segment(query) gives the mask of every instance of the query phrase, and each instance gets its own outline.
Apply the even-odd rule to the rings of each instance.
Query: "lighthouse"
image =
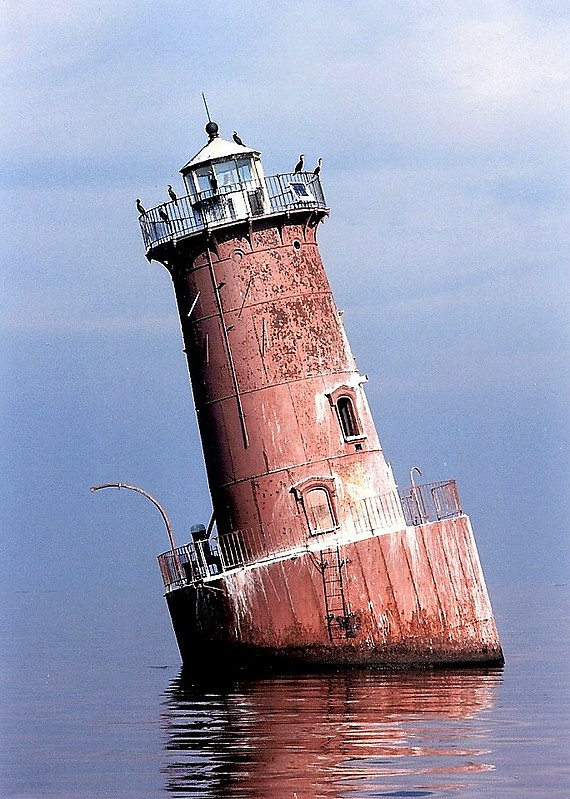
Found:
[[[359,372],[320,255],[316,235],[329,212],[318,173],[301,171],[265,176],[260,152],[238,139],[222,139],[216,122],[206,124],[207,143],[180,169],[185,191],[139,216],[147,259],[163,264],[173,283],[212,503],[211,518],[191,527],[186,544],[159,555],[167,605],[184,665],[285,663],[294,665],[374,664],[388,667],[461,663],[503,663],[503,655],[468,516],[464,513],[454,480],[420,485],[412,469],[410,486],[399,490],[382,448],[366,397],[367,376]]]

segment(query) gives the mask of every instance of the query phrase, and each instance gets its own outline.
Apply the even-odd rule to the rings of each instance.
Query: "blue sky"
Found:
[[[93,482],[120,481],[142,485],[166,506],[181,541],[192,523],[208,520],[210,510],[172,290],[166,270],[145,260],[134,205],[136,196],[149,208],[164,199],[166,183],[179,184],[178,170],[205,142],[202,91],[225,138],[236,128],[247,143],[262,151],[266,173],[289,170],[303,150],[309,164],[323,157],[323,183],[332,214],[320,231],[321,250],[361,371],[369,374],[368,393],[384,448],[402,485],[416,463],[428,481],[455,476],[473,523],[488,579],[565,579],[568,574],[568,304],[570,11],[563,2],[289,2],[132,3],[6,0],[1,10],[3,219],[2,358],[4,582],[16,586],[32,579],[45,586],[127,584],[143,580],[161,590],[153,555],[168,547],[157,511],[133,494],[87,491]]]

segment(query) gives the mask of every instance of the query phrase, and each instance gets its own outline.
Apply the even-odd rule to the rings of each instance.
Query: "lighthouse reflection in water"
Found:
[[[493,767],[484,712],[492,707],[501,672],[437,671],[430,673],[383,673],[371,671],[350,672],[276,678],[267,680],[235,683],[222,690],[174,679],[167,692],[164,719],[166,739],[165,789],[180,796],[263,799],[301,799],[384,796],[414,797],[427,796],[444,791],[446,795],[472,788],[476,797]]]

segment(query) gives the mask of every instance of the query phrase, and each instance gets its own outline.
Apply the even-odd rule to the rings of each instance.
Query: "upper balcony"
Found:
[[[156,248],[208,230],[255,217],[310,209],[328,211],[319,177],[307,172],[300,172],[263,177],[261,185],[258,181],[248,180],[230,185],[206,189],[195,195],[187,195],[147,210],[139,219],[147,257],[152,257]]]

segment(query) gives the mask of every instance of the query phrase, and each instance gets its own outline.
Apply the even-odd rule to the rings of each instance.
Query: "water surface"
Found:
[[[19,592],[4,596],[2,620],[2,718],[0,795],[7,799],[129,797],[214,797],[218,799],[294,799],[386,797],[513,797],[566,797],[570,795],[569,718],[569,593],[567,585],[498,586],[491,592],[507,660],[505,669],[388,673],[366,670],[260,679],[229,678],[222,684],[196,683],[182,677],[168,619],[160,598],[137,591],[102,592],[99,597],[76,591],[42,594]]]

